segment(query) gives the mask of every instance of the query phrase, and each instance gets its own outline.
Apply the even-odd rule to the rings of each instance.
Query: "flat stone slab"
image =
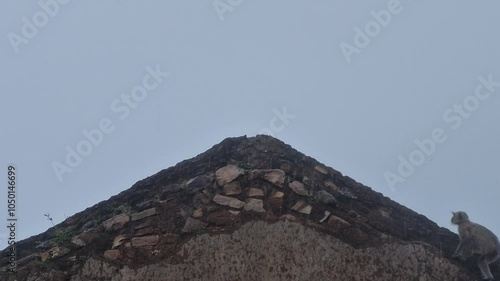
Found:
[[[280,169],[255,169],[257,170],[252,170],[249,174],[249,178],[247,179],[251,180],[259,178],[263,179],[278,187],[283,187],[286,175],[284,171]]]
[[[308,191],[307,191],[302,183],[297,181],[292,181],[294,182],[289,183],[289,186],[296,194],[301,195],[303,196],[308,195]]]
[[[117,230],[122,228],[130,221],[130,217],[126,214],[119,214],[107,220],[102,223],[103,227],[107,230]]]
[[[118,250],[108,250],[104,252],[103,257],[107,260],[113,261],[116,260],[121,257],[121,252]]]
[[[272,196],[271,198],[282,198],[284,197],[284,193],[280,191],[276,191]]]
[[[336,198],[331,194],[328,192],[324,190],[321,190],[316,193],[316,197],[317,196],[319,202],[320,202],[327,205],[335,205],[337,202]]]
[[[154,233],[154,228],[152,226],[148,226],[150,227],[143,228],[139,230],[135,233],[135,236],[142,236]]]
[[[264,197],[264,191],[262,189],[256,188],[250,188],[246,190],[245,194],[249,197]]]
[[[264,200],[251,198],[246,201],[244,208],[245,211],[250,211],[262,213],[262,212],[266,212],[266,211],[263,206],[263,201]]]
[[[283,187],[284,182],[285,178],[285,173],[283,170],[277,169],[273,169],[275,170],[271,170],[265,173],[264,178],[266,180],[275,185],[279,187]]]
[[[292,210],[296,211],[300,213],[309,215],[312,211],[312,206],[308,205],[303,201],[301,200],[302,201],[298,201],[292,208]]]
[[[69,249],[64,247],[57,246],[45,252],[40,255],[41,260],[44,261],[48,261],[46,260],[57,258],[65,255],[69,253],[70,251]]]
[[[299,220],[294,216],[290,214],[284,214],[278,218],[281,219],[279,220],[294,222]]]
[[[321,173],[326,175],[327,173],[328,175],[328,171],[324,166],[320,165],[317,165],[315,168],[315,170]]]
[[[131,220],[134,221],[140,220],[147,217],[152,216],[156,214],[157,214],[156,209],[157,208],[151,208],[149,209],[148,209],[138,213],[132,214]]]
[[[149,246],[153,246],[157,244],[158,242],[159,236],[157,235],[150,235],[152,236],[133,237],[131,240],[132,246],[134,247]]]
[[[216,181],[219,186],[223,186],[228,183],[231,182],[237,178],[241,175],[244,174],[244,170],[234,165],[227,165],[217,170],[215,174],[216,178]]]
[[[240,219],[239,212],[240,211],[234,211],[222,210],[215,212],[211,213],[208,215],[206,220],[211,223],[213,223],[220,226],[221,225],[233,225]]]
[[[244,204],[245,203],[235,198],[230,197],[222,195],[217,194],[213,199],[214,202],[220,205],[227,206],[234,208],[239,209],[243,208]]]

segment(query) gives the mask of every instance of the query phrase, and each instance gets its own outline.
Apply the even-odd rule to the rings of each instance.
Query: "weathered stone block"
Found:
[[[264,179],[268,181],[274,185],[279,187],[283,187],[284,182],[285,178],[285,173],[283,170],[277,169],[273,169],[275,170],[271,170],[265,173],[264,178]]]
[[[263,200],[251,198],[246,201],[244,208],[245,211],[250,211],[257,212],[261,213],[266,211],[264,208]]]
[[[138,213],[132,214],[131,220],[134,221],[140,220],[147,217],[152,216],[156,214],[157,214],[156,209],[157,208],[151,208],[149,209],[148,209]]]
[[[153,233],[154,232],[154,228],[151,226],[144,228],[138,230],[135,234],[135,236],[142,236]]]
[[[331,194],[324,190],[319,190],[316,195],[319,202],[320,202],[327,205],[336,205],[337,203],[337,201],[335,197]]]
[[[158,241],[159,237],[158,235],[150,235],[152,236],[133,237],[131,240],[132,245],[133,247],[152,246],[156,245]]]
[[[328,170],[324,167],[320,165],[317,165],[315,168],[315,170],[321,173],[326,175],[328,174]]]
[[[45,252],[40,255],[42,261],[48,261],[46,260],[57,258],[65,255],[71,251],[69,249],[64,247],[57,246]]]
[[[207,225],[207,224],[203,222],[190,217],[188,217],[184,226],[181,231],[185,233],[199,232],[200,231],[204,229]]]
[[[301,200],[302,201],[298,201],[292,208],[292,210],[296,211],[300,213],[309,215],[312,211],[312,206],[308,205],[303,201]]]
[[[238,195],[242,193],[242,189],[239,182],[230,182],[232,183],[225,184],[223,187],[223,191],[225,195]]]
[[[301,195],[303,196],[308,195],[308,191],[307,191],[302,183],[297,181],[292,181],[294,182],[289,183],[289,186],[296,194]]]
[[[338,231],[351,227],[351,224],[341,218],[338,217],[333,215],[330,215],[330,217],[327,224],[328,224],[329,227],[336,231]]]
[[[238,209],[240,209],[244,206],[244,202],[241,201],[235,198],[230,197],[217,194],[213,199],[214,202],[220,205],[227,206]]]
[[[203,209],[201,208],[196,209],[194,212],[193,210],[192,217],[197,218],[201,218],[203,215]]]
[[[239,215],[226,210],[222,210],[217,212],[211,213],[207,216],[207,221],[211,223],[213,223],[217,225],[232,225],[236,223],[239,219]]]
[[[103,227],[107,230],[117,230],[122,228],[130,221],[130,217],[126,214],[122,214],[124,213],[117,215],[107,220],[102,223]]]
[[[241,175],[244,174],[244,170],[234,165],[227,165],[217,170],[215,175],[216,177],[216,181],[219,186],[223,186],[228,183],[231,182],[237,178]]]
[[[104,252],[103,257],[107,260],[112,261],[116,260],[121,257],[121,253],[120,250],[108,250]]]
[[[112,249],[114,249],[118,247],[124,243],[128,237],[124,235],[118,235],[118,236],[114,238],[113,242]]]
[[[258,188],[248,188],[245,193],[247,197],[264,197],[264,191],[262,189]]]

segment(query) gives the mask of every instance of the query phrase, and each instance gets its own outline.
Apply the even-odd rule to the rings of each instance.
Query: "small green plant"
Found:
[[[43,261],[40,259],[36,259],[32,264],[34,267],[42,271],[46,271],[53,267],[53,261],[51,260]]]
[[[118,214],[122,213],[130,215],[131,214],[134,212],[132,209],[130,205],[126,204],[122,205],[120,205],[120,206],[116,208],[115,213]]]
[[[69,227],[65,228],[59,229],[56,229],[55,234],[54,240],[57,245],[66,247],[70,247],[71,245],[71,241],[74,234],[74,230]]]

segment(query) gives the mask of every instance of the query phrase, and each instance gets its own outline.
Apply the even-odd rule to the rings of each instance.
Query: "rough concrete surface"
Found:
[[[253,221],[245,224],[231,234],[221,234],[215,235],[205,234],[194,237],[184,245],[178,255],[184,259],[181,263],[171,264],[164,262],[147,266],[134,270],[126,267],[119,269],[105,262],[93,259],[88,260],[77,275],[72,277],[70,281],[96,281],[101,280],[124,281],[140,280],[147,281],[191,280],[195,281],[210,280],[239,280],[244,281],[267,280],[271,281],[308,280],[338,280],[351,281],[394,280],[422,281],[443,280],[470,281],[466,273],[424,244],[407,244],[389,243],[381,247],[374,248],[356,249],[336,238],[299,223],[285,222],[268,223],[263,221]]]

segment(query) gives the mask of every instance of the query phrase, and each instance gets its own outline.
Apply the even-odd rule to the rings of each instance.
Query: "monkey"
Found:
[[[471,222],[467,214],[462,211],[457,212],[452,212],[453,215],[451,219],[451,223],[457,225],[460,239],[460,243],[452,257],[458,257],[464,260],[474,255],[478,255],[478,266],[481,272],[482,278],[484,280],[494,280],[489,267],[489,264],[495,261],[500,255],[500,243],[496,235],[484,226]]]

